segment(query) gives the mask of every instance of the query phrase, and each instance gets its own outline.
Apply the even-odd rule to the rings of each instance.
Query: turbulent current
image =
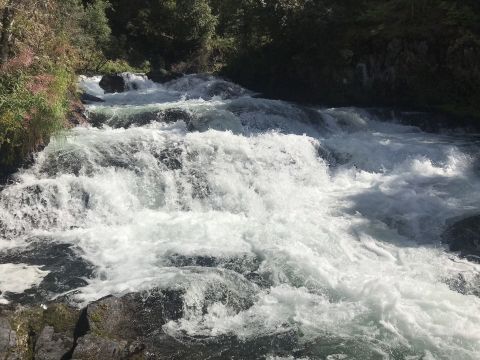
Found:
[[[103,95],[98,78],[82,78],[81,87],[106,101],[86,106],[92,125],[78,127],[55,137],[28,169],[21,170],[0,194],[0,302],[38,303],[60,297],[80,306],[105,296],[160,289],[183,289],[183,317],[162,326],[170,336],[214,339],[232,335],[240,339],[288,337],[304,359],[480,359],[480,298],[467,289],[479,287],[480,266],[452,254],[441,242],[440,235],[451,221],[480,211],[480,138],[473,135],[432,134],[374,116],[367,111],[351,108],[332,109],[305,107],[285,102],[264,99],[236,85],[210,76],[191,75],[159,86],[140,76],[128,75],[129,92]]]

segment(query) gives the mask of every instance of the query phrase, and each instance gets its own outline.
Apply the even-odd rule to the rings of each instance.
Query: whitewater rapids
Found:
[[[327,338],[342,339],[333,351],[321,355],[329,359],[480,359],[480,298],[455,286],[460,275],[466,288],[478,286],[480,267],[449,252],[439,239],[449,220],[480,212],[480,136],[425,133],[414,127],[383,121],[360,109],[307,108],[280,101],[263,99],[237,85],[209,76],[191,75],[160,86],[141,76],[127,75],[131,90],[120,94],[104,94],[98,85],[100,77],[82,78],[81,87],[106,101],[86,106],[93,126],[80,126],[55,137],[30,168],[20,171],[0,195],[0,301],[41,301],[63,296],[80,306],[110,294],[118,295],[157,288],[184,288],[184,318],[165,324],[164,331],[173,336],[214,337],[233,334],[242,339],[290,332],[302,344],[311,344]]]

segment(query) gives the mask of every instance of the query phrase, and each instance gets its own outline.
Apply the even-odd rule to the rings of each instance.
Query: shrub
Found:
[[[0,144],[1,164],[10,165],[20,162],[26,155],[48,141],[49,137],[54,133],[65,127],[69,106],[70,94],[72,94],[72,83],[74,83],[74,76],[68,69],[52,66],[49,72],[39,74],[29,74],[24,68],[11,72],[2,72],[0,80]]]
[[[2,0],[0,4],[0,14],[8,14],[8,27],[3,24],[1,35],[1,49],[2,57],[0,61],[0,174],[3,167],[15,166],[21,163],[25,156],[48,142],[51,135],[66,127],[71,103],[76,97],[76,72],[105,63],[104,51],[109,47],[110,31],[105,13],[109,3],[105,0],[93,0],[84,6],[82,0],[44,0],[40,2],[33,0]],[[5,29],[9,30],[5,38]]]

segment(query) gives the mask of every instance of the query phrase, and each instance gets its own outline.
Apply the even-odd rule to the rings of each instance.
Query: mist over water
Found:
[[[215,337],[234,335],[242,339],[289,334],[315,358],[339,355],[334,359],[480,359],[480,298],[453,285],[461,276],[465,288],[479,286],[480,266],[448,253],[439,236],[451,220],[479,212],[480,197],[479,138],[473,135],[427,134],[414,127],[382,121],[365,111],[353,108],[331,109],[307,108],[284,102],[259,98],[239,86],[210,76],[190,75],[160,86],[140,76],[129,75],[130,92],[104,95],[98,84],[100,78],[82,78],[81,85],[90,93],[107,101],[87,106],[94,127],[78,127],[56,137],[37,158],[33,166],[16,174],[16,181],[2,189],[0,201],[0,301],[41,301],[63,295],[79,306],[107,295],[160,288],[184,289],[183,319],[167,323],[163,330],[175,337]]]

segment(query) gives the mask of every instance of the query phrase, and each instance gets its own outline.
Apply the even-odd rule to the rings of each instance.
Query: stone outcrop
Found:
[[[84,105],[81,101],[75,100],[70,102],[70,113],[68,119],[68,124],[73,127],[75,126],[87,124],[89,122],[88,118],[86,114],[86,110]]]
[[[127,90],[127,85],[124,78],[119,74],[109,74],[103,76],[99,84],[102,89],[107,93],[119,93],[123,92]]]
[[[165,83],[179,78],[183,76],[183,74],[182,73],[174,72],[170,72],[164,69],[156,69],[158,70],[153,70],[149,72],[146,74],[149,79],[157,83]]]
[[[28,360],[32,359],[57,360],[64,358],[64,355],[70,351],[74,344],[74,333],[79,313],[79,310],[60,303],[52,304],[47,307],[21,307],[15,308],[7,306],[0,306],[0,358],[8,360]]]
[[[145,126],[152,122],[172,123],[183,120],[187,124],[191,122],[192,114],[185,110],[176,108],[170,108],[172,109],[154,110],[147,110],[134,113],[129,113],[125,115],[121,113],[111,113],[93,112],[89,114],[90,123],[96,127],[100,127],[105,124],[117,128],[123,127],[124,128],[128,128],[132,126]]]
[[[459,252],[462,256],[474,261],[480,262],[480,215],[475,215],[456,222],[447,228],[442,237],[443,241],[448,244],[451,251]]]
[[[146,293],[132,293],[119,297],[110,296],[92,303],[80,310],[61,303],[53,303],[46,306],[18,307],[0,306],[0,359],[11,360],[52,360],[67,359],[85,360],[100,359],[105,360],[134,359],[224,359],[228,358],[243,359],[264,359],[269,354],[288,355],[295,351],[298,339],[294,332],[286,331],[249,339],[240,339],[233,335],[222,335],[214,337],[173,337],[164,331],[163,325],[170,321],[178,320],[184,316],[184,290],[171,289],[162,291],[157,289]]]
[[[81,98],[80,98],[83,104],[86,104],[98,102],[104,102],[106,101],[96,96],[95,96],[85,92],[81,94]]]

